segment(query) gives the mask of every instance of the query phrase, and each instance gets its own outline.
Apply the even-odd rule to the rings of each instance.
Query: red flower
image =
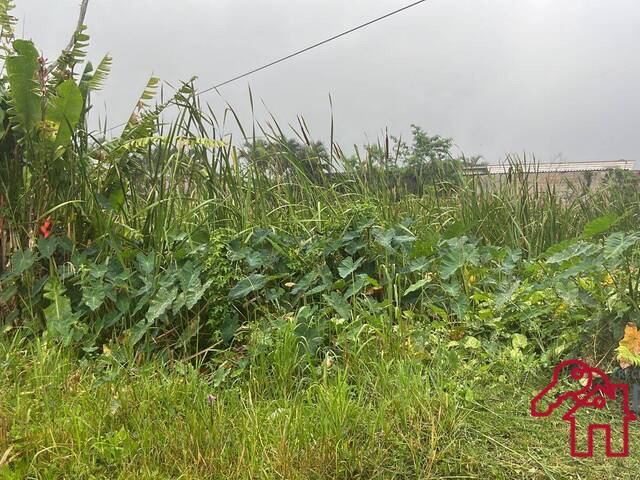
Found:
[[[51,233],[52,224],[51,217],[48,217],[40,228],[40,232],[41,232],[45,239],[49,237]]]

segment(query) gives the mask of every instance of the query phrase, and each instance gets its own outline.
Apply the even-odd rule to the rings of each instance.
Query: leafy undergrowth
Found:
[[[540,419],[529,417],[529,400],[546,381],[546,375],[532,373],[527,362],[513,358],[509,351],[491,359],[459,346],[446,346],[433,337],[429,355],[420,360],[405,344],[374,336],[347,358],[329,359],[314,368],[301,356],[293,366],[274,362],[274,353],[265,354],[266,369],[257,368],[225,388],[217,386],[215,375],[188,364],[161,365],[156,362],[119,365],[107,354],[89,362],[42,343],[14,341],[0,346],[0,384],[3,394],[0,400],[0,479],[35,478],[327,478],[632,478],[640,464],[636,441],[640,436],[639,427],[631,423],[631,456],[626,459],[604,459],[600,452],[592,459],[572,460],[568,454],[568,426],[558,417]],[[286,355],[287,345],[285,334],[275,355]]]

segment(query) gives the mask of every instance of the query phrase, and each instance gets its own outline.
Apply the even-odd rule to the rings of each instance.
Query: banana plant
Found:
[[[75,216],[74,205],[78,203],[88,160],[87,155],[86,135],[77,135],[78,131],[86,128],[86,119],[92,92],[100,89],[108,75],[112,60],[107,54],[94,70],[91,62],[84,62],[89,38],[83,25],[79,25],[69,45],[54,62],[49,63],[40,54],[32,41],[14,38],[15,18],[11,15],[12,1],[0,0],[0,55],[4,60],[4,68],[0,73],[0,273],[7,265],[7,259],[11,251],[24,249],[34,243],[40,224],[57,211],[57,227],[65,226],[68,233],[74,230],[69,220]]]

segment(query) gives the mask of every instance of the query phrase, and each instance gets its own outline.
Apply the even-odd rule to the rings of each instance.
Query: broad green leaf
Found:
[[[15,285],[11,285],[1,291],[0,292],[0,304],[8,304],[8,303],[15,295],[18,291],[17,287]]]
[[[267,283],[268,279],[265,275],[259,274],[252,274],[238,282],[231,290],[228,295],[229,299],[236,300],[244,298],[252,292],[262,289]]]
[[[46,119],[57,126],[57,133],[55,142],[56,146],[67,146],[70,142],[75,128],[81,117],[84,101],[81,91],[74,81],[70,79],[60,84],[56,89],[57,95],[51,99],[46,112]]]
[[[354,272],[355,272],[360,265],[363,261],[363,258],[359,258],[356,262],[353,261],[352,257],[346,257],[341,263],[338,268],[338,272],[343,279],[349,276]]]
[[[366,274],[358,274],[347,290],[344,297],[348,299],[353,296],[360,293],[366,286],[374,284],[374,280]]]
[[[226,316],[222,324],[221,329],[221,334],[223,341],[227,344],[231,343],[235,335],[237,329],[239,325],[239,319],[237,314]]]
[[[456,273],[460,268],[468,264],[476,265],[479,259],[477,248],[473,245],[466,243],[466,238],[464,237],[448,241],[450,250],[441,259],[439,270],[439,275],[446,280]]]
[[[626,234],[622,232],[615,232],[605,239],[603,251],[605,259],[608,260],[614,260],[620,258],[626,251],[630,247],[637,243],[639,239],[639,234]]]
[[[151,252],[150,254],[146,255],[140,252],[136,256],[136,261],[138,268],[140,272],[145,274],[150,275],[155,271],[155,264],[156,260],[155,257],[155,253]]]
[[[603,233],[608,230],[620,220],[620,217],[614,213],[609,213],[609,214],[599,217],[587,223],[584,228],[582,234],[582,238],[589,238],[599,234]]]
[[[600,246],[582,241],[580,241],[572,244],[568,247],[561,251],[550,256],[546,261],[547,264],[560,264],[577,257],[584,259],[590,257],[599,252]]]
[[[38,243],[38,249],[40,253],[43,258],[50,258],[54,254],[58,244],[58,238],[54,236],[50,236],[47,238],[39,238]]]
[[[332,292],[328,295],[323,295],[324,300],[345,320],[351,320],[351,306],[338,292]]]
[[[528,343],[528,341],[527,337],[519,333],[516,333],[512,335],[512,347],[521,349],[526,347]]]
[[[567,239],[551,246],[544,252],[540,256],[541,259],[547,259],[565,250],[577,242],[577,239]]]
[[[12,255],[11,260],[11,264],[12,268],[10,272],[12,276],[20,276],[24,272],[33,266],[37,258],[33,251],[28,250],[26,251],[17,251]]]
[[[143,319],[130,328],[129,333],[128,342],[133,346],[137,344],[141,340],[151,327],[152,323],[147,321],[148,320]]]
[[[102,283],[97,281],[97,283],[87,286],[82,289],[83,299],[83,303],[91,309],[91,311],[95,311],[100,308],[104,302],[106,295],[107,291],[106,286]]]
[[[177,288],[175,287],[169,289],[162,286],[151,299],[148,310],[145,317],[148,323],[151,324],[164,315],[171,306],[177,295]]]
[[[73,328],[77,317],[72,311],[69,298],[65,295],[66,291],[64,287],[56,280],[50,279],[45,286],[45,290],[44,297],[52,302],[43,310],[48,330],[54,338],[59,339],[65,347],[70,345],[73,338]]]
[[[413,284],[407,288],[403,294],[403,296],[405,296],[411,294],[411,293],[421,289],[426,285],[430,283],[430,279],[426,278],[424,278]]]
[[[11,106],[9,113],[14,119],[14,124],[24,135],[28,135],[42,119],[41,104],[40,97],[37,92],[38,86],[35,79],[36,73],[39,67],[38,60],[38,52],[31,41],[21,40],[15,40],[13,44],[16,54],[6,58],[7,75],[10,88],[10,102]]]

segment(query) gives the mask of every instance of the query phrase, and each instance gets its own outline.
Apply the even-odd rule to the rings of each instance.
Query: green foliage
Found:
[[[10,87],[10,108],[9,113],[15,120],[15,127],[23,137],[30,135],[42,119],[42,110],[41,99],[37,91],[36,73],[39,67],[38,58],[38,52],[31,41],[17,40],[12,44],[16,53],[6,58],[7,79]]]
[[[46,120],[53,123],[56,131],[55,141],[55,145],[59,147],[64,147],[68,145],[72,138],[73,132],[81,117],[84,101],[83,97],[79,88],[73,80],[67,80],[58,86],[56,92],[56,96],[50,99],[50,103],[46,112]]]

